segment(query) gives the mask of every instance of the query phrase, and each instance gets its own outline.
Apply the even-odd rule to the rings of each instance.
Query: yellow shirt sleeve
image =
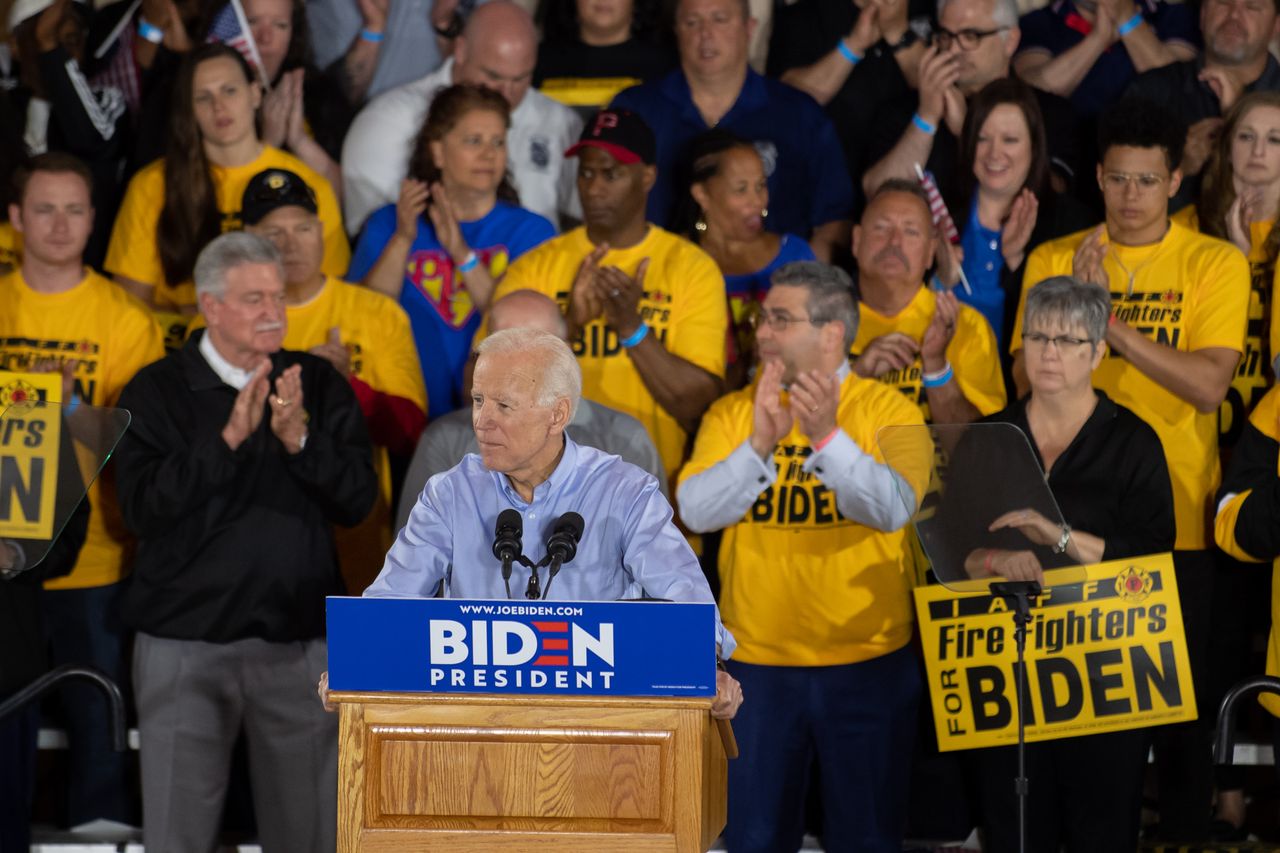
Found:
[[[1243,353],[1247,325],[1251,275],[1247,259],[1236,248],[1225,244],[1217,244],[1211,256],[1207,251],[1202,271],[1192,279],[1196,283],[1194,308],[1187,329],[1189,351],[1211,348],[1225,348]]]
[[[755,386],[751,385],[747,388],[721,398],[714,403],[703,416],[694,443],[690,457],[681,470],[678,479],[680,483],[712,467],[725,459],[750,436],[752,408]]]
[[[164,286],[165,280],[157,245],[156,229],[163,202],[163,161],[157,160],[138,172],[130,181],[115,221],[104,266],[108,272],[156,287]]]
[[[374,324],[371,330],[374,334],[369,339],[379,341],[378,356],[370,374],[370,385],[379,391],[412,401],[425,412],[427,408],[427,396],[420,364],[407,315],[400,306],[388,298],[382,297],[378,301],[384,303],[377,312],[370,312],[370,322]]]
[[[967,305],[961,303],[955,334],[947,349],[946,355],[953,368],[956,380],[965,398],[984,416],[1000,411],[1006,404],[1006,392],[996,338],[988,322],[979,312]]]
[[[164,333],[153,317],[142,305],[126,295],[133,304],[117,318],[112,335],[122,342],[129,341],[129,345],[113,347],[113,351],[120,357],[107,364],[106,405],[115,405],[123,388],[140,369],[165,356]]]
[[[725,371],[728,310],[724,279],[713,260],[699,250],[687,252],[681,263],[685,283],[682,289],[681,308],[678,317],[673,317],[666,345],[670,352],[722,379]]]

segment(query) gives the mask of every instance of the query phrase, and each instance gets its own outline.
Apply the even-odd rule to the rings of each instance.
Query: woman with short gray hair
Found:
[[[1025,433],[1066,523],[1053,522],[1031,507],[1014,507],[995,518],[978,520],[1000,548],[976,548],[969,552],[964,566],[969,575],[1043,581],[1043,569],[1073,564],[1089,564],[1172,550],[1175,536],[1172,490],[1161,442],[1150,425],[1091,386],[1106,353],[1105,333],[1111,316],[1110,294],[1100,286],[1062,275],[1042,281],[1028,291],[1022,327],[1030,394],[983,422],[1012,424]],[[1028,774],[1033,780],[1028,801],[1027,850],[1131,851],[1137,848],[1143,779],[1147,755],[1146,732],[1133,730],[1029,744],[1026,753]],[[1016,748],[1000,747],[976,752],[983,806],[985,851],[1018,850],[1017,806],[1011,781],[1017,773]],[[958,457],[951,466],[948,502],[993,507],[991,492],[1002,487],[991,479],[989,463],[961,472]]]

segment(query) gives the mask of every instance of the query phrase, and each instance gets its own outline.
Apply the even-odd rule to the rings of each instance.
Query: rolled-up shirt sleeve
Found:
[[[879,462],[864,450],[842,429],[829,442],[806,459],[802,469],[817,476],[836,496],[838,510],[847,518],[885,532],[893,532],[904,526],[915,513],[917,498],[912,488],[900,474],[887,464]]]
[[[777,468],[772,459],[764,460],[753,449],[746,439],[727,457],[704,471],[686,478],[678,487],[677,496],[681,519],[690,530],[697,533],[704,533],[722,529],[741,521],[761,493],[777,480]]]

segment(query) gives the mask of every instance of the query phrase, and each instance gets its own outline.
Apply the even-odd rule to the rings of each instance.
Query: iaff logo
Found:
[[[1143,567],[1129,566],[1116,576],[1115,587],[1117,595],[1126,601],[1141,601],[1148,597],[1153,587],[1153,580],[1149,572]]]
[[[14,407],[15,411],[23,411],[40,402],[43,395],[32,385],[20,379],[16,379],[0,386],[0,411]]]
[[[429,624],[430,684],[454,687],[570,687],[570,669],[574,670],[572,680],[574,687],[591,687],[597,676],[607,688],[613,676],[614,658],[614,624],[598,623],[595,634],[573,621],[472,620],[469,624],[460,621],[433,619]]]

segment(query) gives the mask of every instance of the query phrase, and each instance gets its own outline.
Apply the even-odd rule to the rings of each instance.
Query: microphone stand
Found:
[[[1018,833],[1020,853],[1026,853],[1026,817],[1029,786],[1025,764],[1025,719],[1024,710],[1026,673],[1024,656],[1027,628],[1031,621],[1031,600],[1039,596],[1042,591],[1040,584],[1034,581],[1007,581],[991,583],[990,592],[1010,604],[1015,626],[1017,684],[1018,744],[1018,774],[1015,780],[1015,790],[1018,806]]]
[[[518,557],[504,558],[502,565],[502,575],[506,591],[507,599],[511,601],[512,597],[510,585],[510,578],[512,571],[512,563],[517,562],[526,567],[534,569],[535,577],[531,578],[530,585],[534,587],[536,579],[536,569],[533,563],[522,553]]]

